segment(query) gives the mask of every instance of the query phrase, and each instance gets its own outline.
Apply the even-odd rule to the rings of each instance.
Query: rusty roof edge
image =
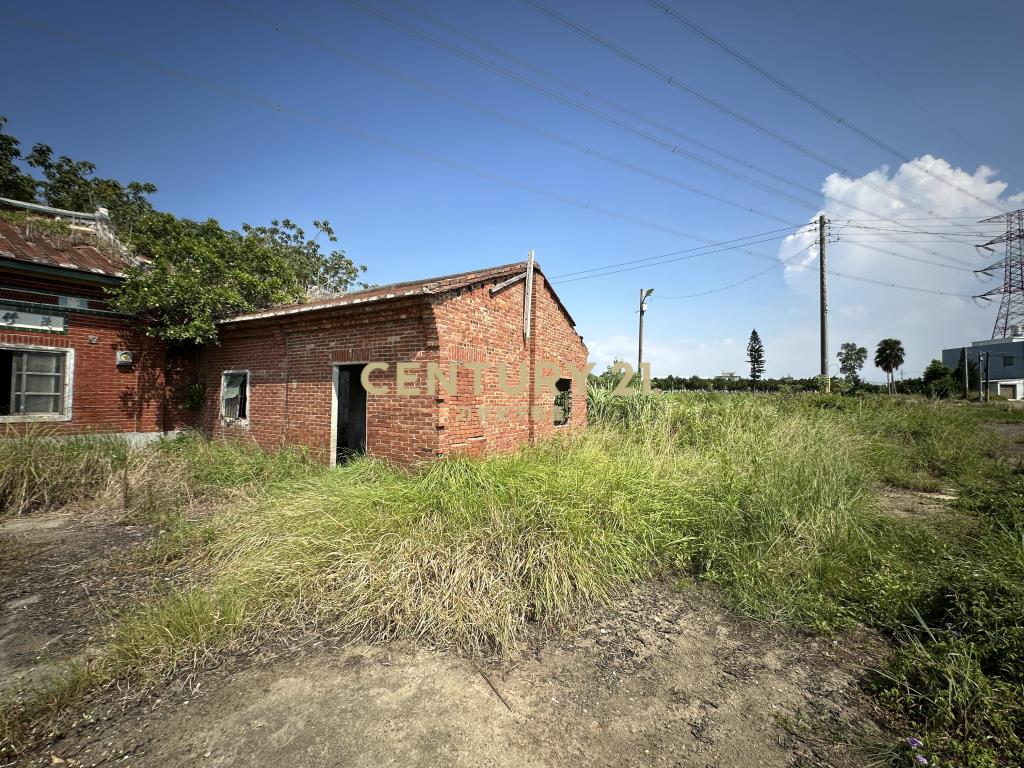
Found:
[[[226,325],[244,322],[290,316],[318,311],[364,305],[375,302],[420,296],[436,296],[446,292],[489,280],[518,268],[525,268],[526,262],[514,262],[512,263],[427,279],[394,283],[341,295],[336,298],[312,303],[289,305],[234,316],[216,321],[218,325]],[[470,278],[464,282],[445,286],[446,281],[456,281],[462,278]],[[371,293],[382,294],[360,298],[360,294]],[[401,291],[404,287],[412,290]]]

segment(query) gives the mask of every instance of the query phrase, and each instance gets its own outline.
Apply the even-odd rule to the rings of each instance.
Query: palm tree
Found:
[[[880,340],[877,346],[874,358],[874,365],[886,372],[888,389],[890,394],[895,394],[895,386],[893,372],[903,364],[905,356],[905,351],[901,341],[893,338]]]

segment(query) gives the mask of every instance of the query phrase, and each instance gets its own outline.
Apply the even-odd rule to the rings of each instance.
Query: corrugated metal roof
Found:
[[[414,281],[389,284],[294,305],[283,306],[236,316],[218,321],[218,325],[284,317],[334,308],[354,307],[369,303],[423,295],[435,295],[493,280],[497,282],[525,272],[527,261],[521,261],[508,264],[466,272]],[[549,282],[548,289],[573,328],[576,323]],[[543,274],[538,263],[533,262],[537,273]]]
[[[131,263],[128,257],[109,250],[102,250],[93,245],[73,242],[72,238],[54,241],[41,234],[33,234],[31,239],[26,239],[24,229],[0,217],[0,257],[39,265],[113,277],[122,277]]]
[[[512,276],[526,269],[526,262],[522,261],[499,266],[444,276],[372,287],[368,289],[315,300],[306,303],[279,307],[236,316],[219,321],[224,324],[288,316],[298,314],[420,295],[438,294],[494,279]]]

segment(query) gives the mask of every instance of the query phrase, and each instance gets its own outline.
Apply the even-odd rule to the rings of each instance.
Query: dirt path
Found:
[[[275,660],[230,664],[200,676],[198,692],[165,691],[159,700],[123,713],[92,708],[93,724],[75,729],[28,764],[49,765],[55,756],[71,765],[312,767],[317,766],[574,766],[719,766],[858,765],[848,748],[829,736],[828,727],[850,722],[868,732],[878,732],[865,714],[871,710],[855,684],[866,654],[861,640],[817,641],[730,619],[709,597],[680,593],[663,584],[644,586],[567,640],[543,645],[533,658],[505,671],[449,655],[390,644],[300,651]]]

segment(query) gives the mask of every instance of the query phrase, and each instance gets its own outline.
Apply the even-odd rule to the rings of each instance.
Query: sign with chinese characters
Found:
[[[27,311],[14,306],[0,304],[0,330],[13,329],[65,332],[66,316],[59,314],[50,314]]]

